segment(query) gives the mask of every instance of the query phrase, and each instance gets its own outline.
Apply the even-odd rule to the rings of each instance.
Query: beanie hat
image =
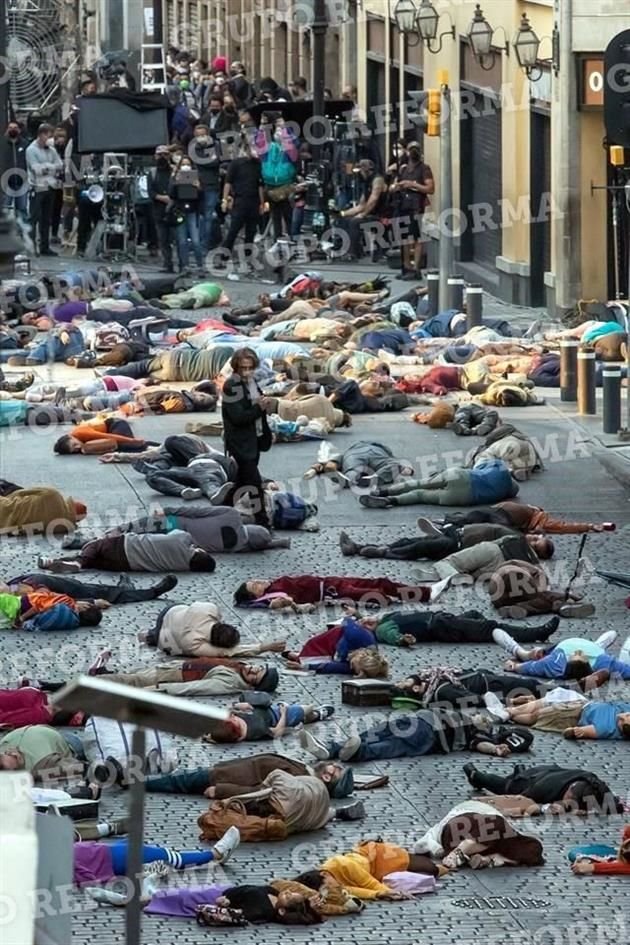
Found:
[[[228,67],[227,58],[223,56],[216,56],[212,61],[212,70],[216,72],[222,72],[226,73]]]
[[[273,666],[267,666],[263,677],[256,687],[258,691],[269,693],[274,692],[277,688],[279,680],[279,674],[277,669]]]
[[[339,778],[328,784],[329,794],[333,799],[337,799],[347,797],[353,793],[354,789],[354,783],[353,772],[351,768],[347,768]]]

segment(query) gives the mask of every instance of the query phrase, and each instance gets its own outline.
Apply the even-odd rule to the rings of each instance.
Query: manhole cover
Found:
[[[545,900],[530,898],[501,896],[499,897],[486,897],[482,898],[474,897],[463,899],[454,900],[453,905],[460,908],[471,909],[482,909],[491,911],[499,910],[545,909],[550,907],[550,902]]]

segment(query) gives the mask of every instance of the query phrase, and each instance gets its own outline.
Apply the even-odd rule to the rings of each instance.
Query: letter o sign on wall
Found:
[[[604,67],[604,62],[602,58],[595,59],[585,59],[583,63],[581,107],[591,108],[604,107],[604,88],[605,84]]]

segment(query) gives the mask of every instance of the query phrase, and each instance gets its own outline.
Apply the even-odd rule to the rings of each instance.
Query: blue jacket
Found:
[[[510,470],[502,460],[495,459],[479,464],[470,471],[471,479],[470,483],[472,499],[475,504],[493,504],[514,497],[518,494],[518,485],[512,477]]]
[[[567,655],[560,649],[556,648],[542,659],[526,661],[519,666],[518,674],[545,678],[564,678],[568,661]],[[625,680],[630,680],[630,664],[622,661],[605,653],[603,653],[590,662],[593,671],[602,670],[607,670]]]

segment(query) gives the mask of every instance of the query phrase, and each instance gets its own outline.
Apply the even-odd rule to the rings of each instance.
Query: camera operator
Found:
[[[63,187],[58,187],[54,192],[51,219],[51,243],[56,244],[60,243],[59,236],[59,231],[62,217],[64,196]],[[54,131],[54,147],[65,167],[66,154],[68,146],[68,136],[65,127],[58,126]],[[63,168],[59,175],[59,180],[64,181]]]
[[[364,225],[378,221],[385,213],[388,203],[388,192],[384,176],[377,170],[373,161],[366,159],[360,160],[355,170],[360,188],[360,197],[358,203],[353,207],[340,212],[341,227],[347,232],[350,242],[350,253],[346,255],[346,259],[360,259],[364,252]]]
[[[395,181],[390,188],[390,192],[398,197],[397,213],[401,218],[410,218],[410,238],[403,243],[403,278],[420,278],[423,252],[422,231],[423,216],[431,194],[435,193],[435,184],[431,168],[423,162],[420,143],[414,141],[407,144],[407,162],[401,165]]]
[[[54,147],[52,136],[53,129],[51,125],[44,123],[39,126],[36,139],[26,148],[26,162],[29,185],[31,189],[31,220],[33,227],[33,241],[37,247],[37,234],[39,238],[39,255],[44,256],[57,256],[56,252],[50,249],[49,242],[53,204],[56,188],[61,185],[58,178],[63,171],[63,163]]]
[[[230,225],[222,244],[223,249],[231,254],[238,235],[244,229],[245,248],[251,253],[260,216],[264,211],[264,195],[260,161],[244,138],[239,149],[239,156],[229,163],[225,180],[222,203],[223,213],[230,211]],[[216,269],[226,269],[225,260],[215,264]]]

